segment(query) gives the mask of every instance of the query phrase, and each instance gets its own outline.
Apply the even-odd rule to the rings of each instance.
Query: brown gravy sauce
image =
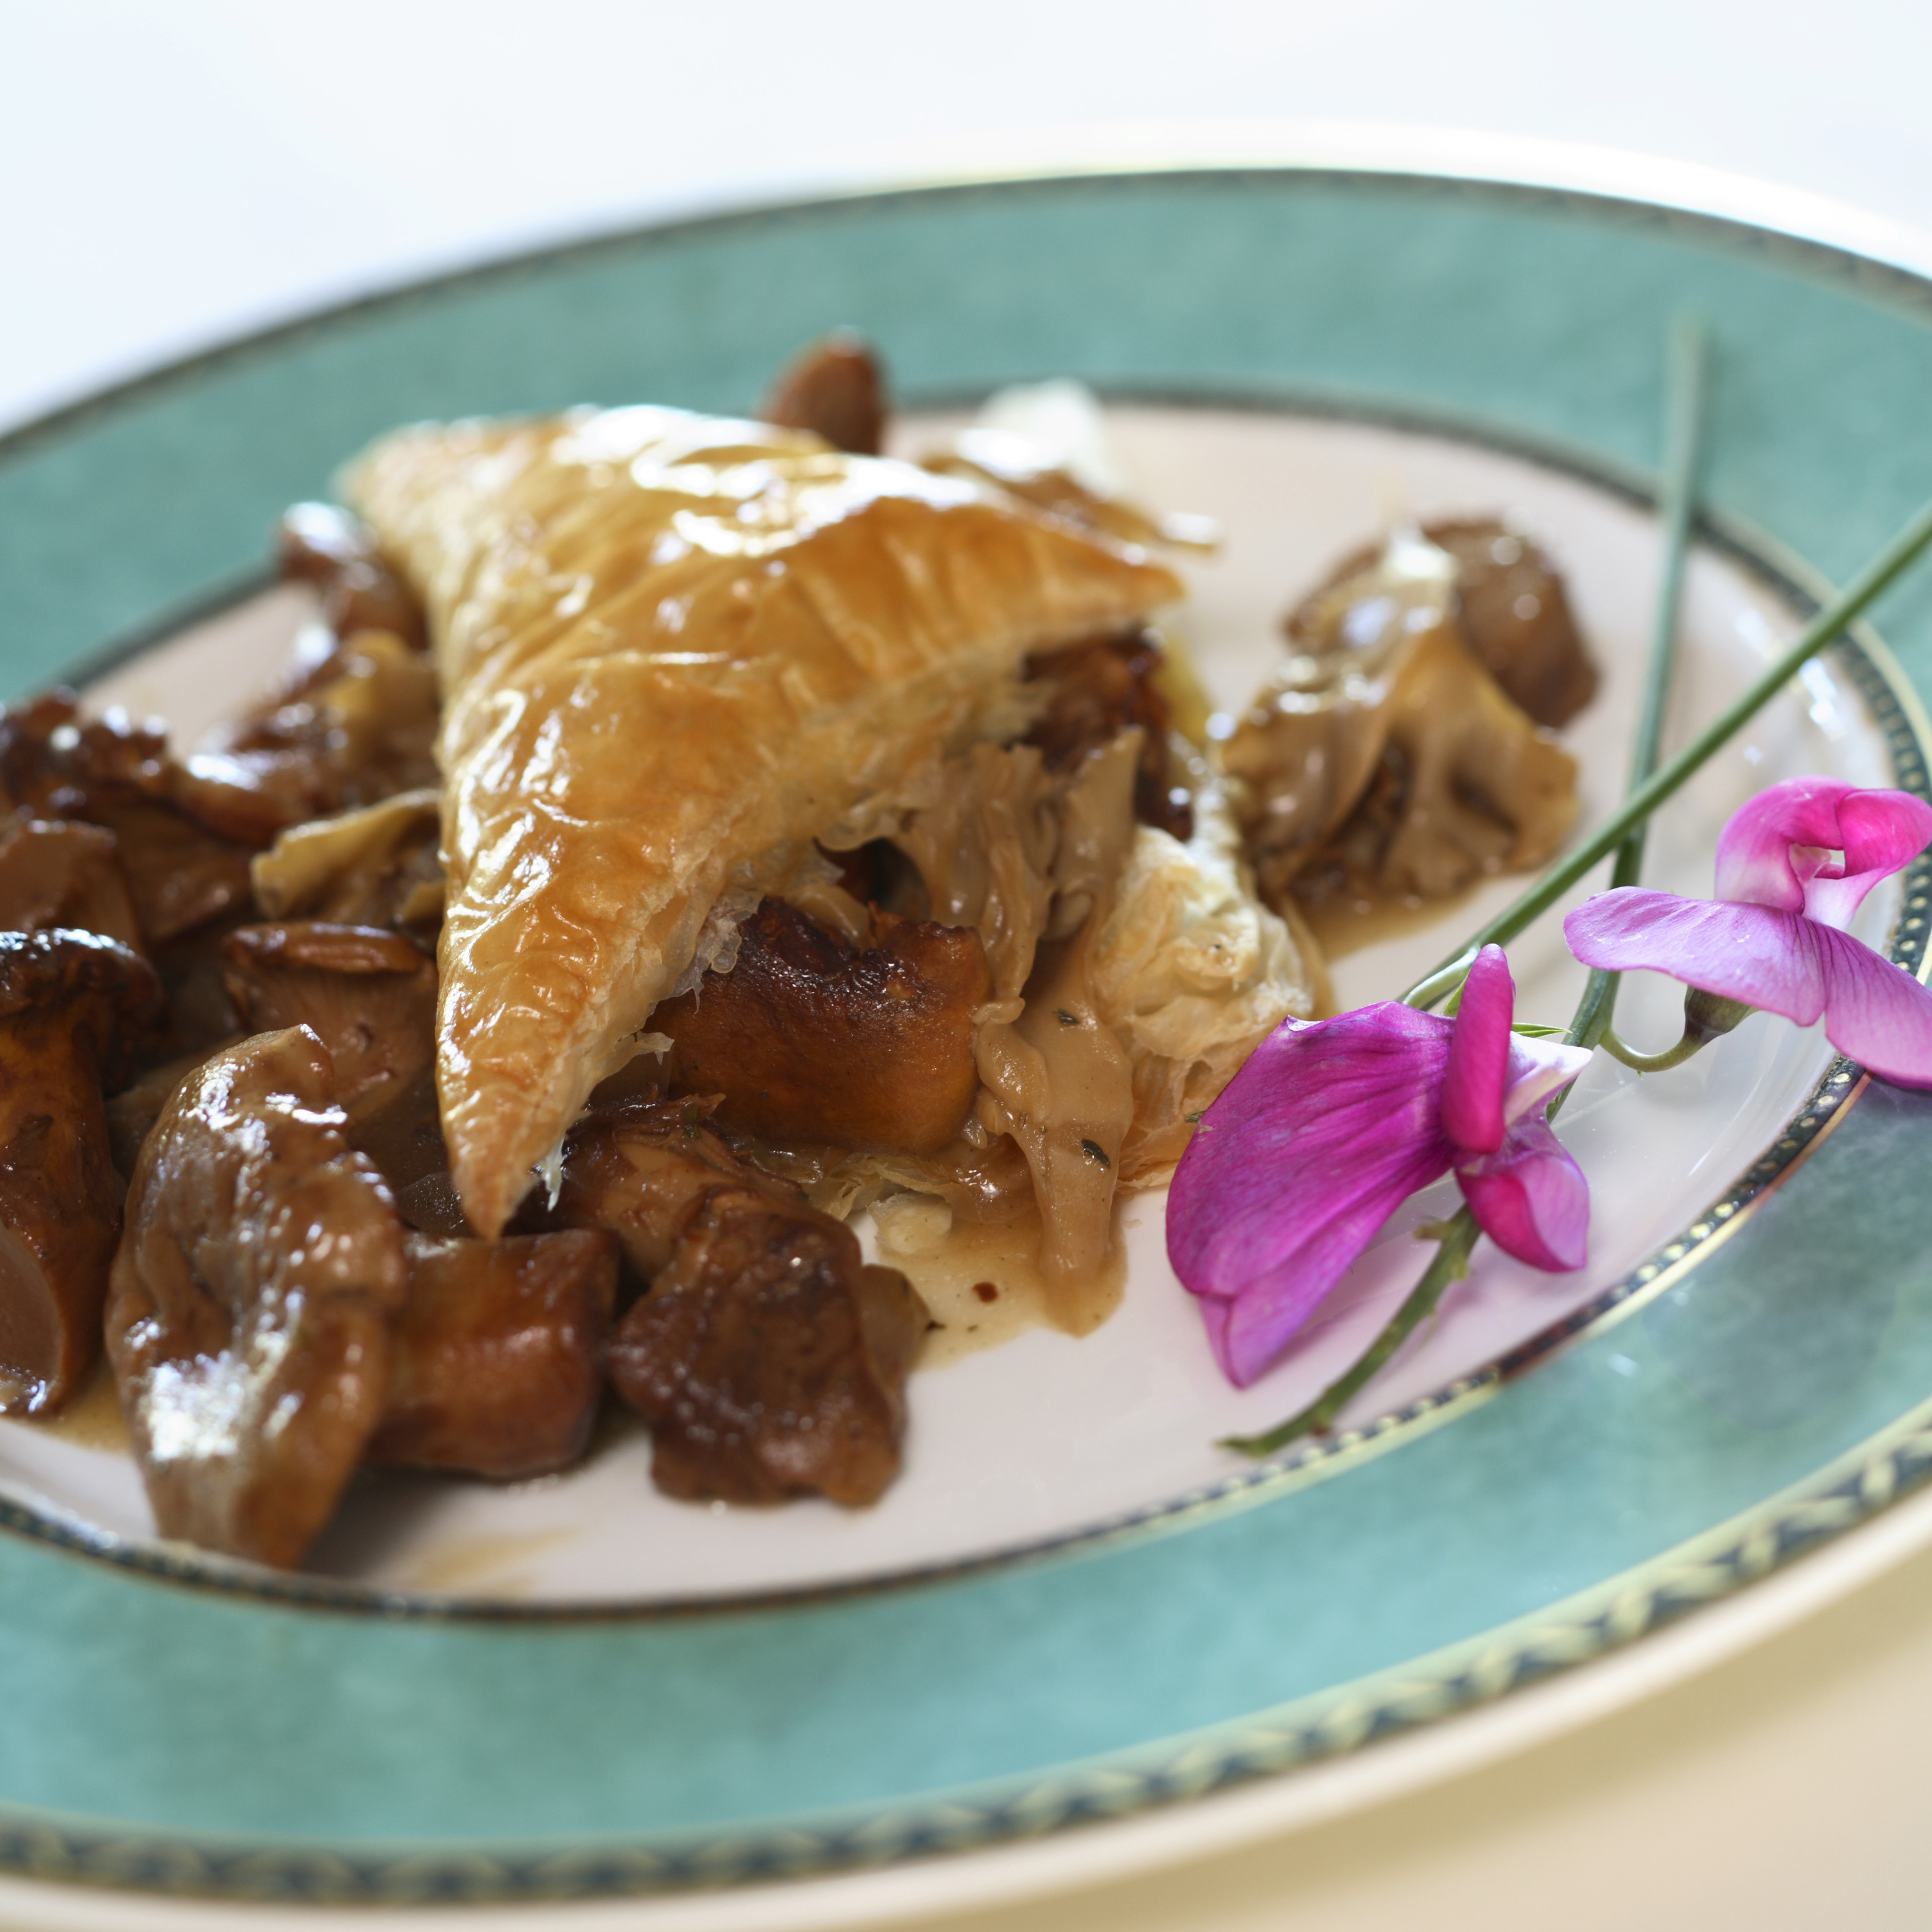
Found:
[[[1123,1298],[1126,1272],[1120,1202],[1116,1201],[1108,1252],[1100,1268],[1088,1278],[1051,1289],[1035,1260],[1042,1234],[1039,1216],[1031,1199],[1011,1204],[1002,1214],[983,1219],[952,1219],[944,1203],[928,1196],[900,1196],[874,1209],[880,1259],[904,1273],[921,1294],[934,1318],[915,1365],[919,1370],[936,1369],[1012,1340],[1030,1328],[1054,1328],[1078,1337],[1094,1332],[1113,1314]]]
[[[1484,874],[1462,892],[1441,898],[1368,898],[1330,901],[1314,907],[1297,902],[1297,909],[1328,959],[1337,959],[1378,944],[1405,938],[1449,919],[1466,906],[1479,890],[1492,882],[1492,875]]]
[[[574,1526],[557,1530],[518,1534],[478,1534],[458,1539],[424,1556],[404,1575],[402,1587],[434,1594],[454,1593],[477,1586],[487,1586],[494,1594],[514,1597],[528,1594],[535,1586],[536,1576],[529,1565],[580,1533]]]
[[[104,1360],[96,1368],[87,1385],[68,1400],[56,1414],[44,1418],[16,1417],[8,1419],[22,1421],[54,1438],[88,1448],[131,1455],[133,1444],[111,1371]]]

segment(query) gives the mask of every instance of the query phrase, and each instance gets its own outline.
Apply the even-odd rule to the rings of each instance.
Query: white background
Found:
[[[1624,0],[1286,1],[1272,5],[982,0],[969,7],[692,0],[692,4],[244,4],[244,0],[0,0],[0,427],[245,327],[496,249],[748,197],[995,164],[1336,139],[1336,123],[1400,124],[1581,142],[1731,171],[1932,230],[1932,4],[1927,0]],[[958,1932],[1388,1927],[1922,1926],[1932,1911],[1923,1852],[1932,1746],[1932,1558],[1920,1558],[1798,1632],[1649,1706],[1441,1791],[1135,1886],[946,1920]],[[76,1922],[74,1896],[10,1924]]]
[[[324,300],[509,245],[724,201],[999,158],[1100,157],[1118,150],[1126,123],[1186,148],[1268,118],[1482,130],[1637,151],[1747,174],[1932,227],[1932,7],[1922,0],[974,0],[968,6],[897,0],[470,1],[377,0],[0,0],[0,424],[16,421],[164,357]]]

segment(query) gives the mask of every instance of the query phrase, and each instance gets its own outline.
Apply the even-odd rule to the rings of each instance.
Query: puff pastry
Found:
[[[496,1236],[599,1079],[630,1056],[655,1005],[689,974],[714,904],[776,886],[818,838],[862,823],[940,757],[1018,728],[1014,675],[1027,654],[1139,620],[1180,595],[1172,573],[1132,546],[1089,533],[974,482],[835,451],[809,434],[646,406],[518,422],[416,428],[378,442],[344,478],[346,493],[427,604],[445,700],[440,743],[448,906],[441,942],[437,1084],[454,1182],[473,1228]]]

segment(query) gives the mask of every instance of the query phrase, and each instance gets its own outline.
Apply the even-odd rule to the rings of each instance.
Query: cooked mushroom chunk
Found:
[[[602,1386],[616,1280],[616,1243],[610,1234],[588,1230],[491,1240],[408,1239],[409,1294],[394,1332],[395,1353],[388,1409],[368,1453],[374,1461],[458,1471],[502,1480],[532,1477],[566,1467],[581,1456],[595,1421]]]
[[[0,932],[0,1412],[40,1414],[56,1409],[83,1380],[98,1356],[102,1308],[121,1220],[102,1092],[103,1081],[128,1036],[149,1020],[159,997],[152,970],[124,946],[99,934],[60,930],[38,933]]]
[[[692,1102],[640,1107],[578,1130],[567,1145],[557,1219],[570,1225],[606,1226],[620,1238],[630,1268],[650,1280],[650,1289],[623,1316],[611,1345],[612,1378],[620,1394],[652,1424],[655,1484],[678,1498],[767,1504],[812,1492],[850,1508],[875,1502],[899,1468],[907,1372],[929,1318],[917,1295],[896,1270],[866,1266],[850,1230],[737,1162]]]
[[[785,1194],[781,1184],[759,1175],[739,1160],[710,1122],[716,1099],[666,1101],[644,1099],[617,1105],[580,1125],[566,1142],[559,1198],[554,1208],[526,1210],[542,1222],[566,1227],[604,1229],[617,1238],[631,1288],[640,1290],[668,1264],[683,1229],[707,1190],[719,1185],[766,1185],[776,1198]]]
[[[1598,677],[1574,621],[1562,576],[1533,538],[1496,519],[1451,519],[1424,524],[1418,532],[1426,543],[1451,559],[1455,568],[1450,615],[1455,629],[1508,698],[1536,723],[1553,729],[1563,726],[1594,696]],[[1337,565],[1327,580],[1288,616],[1286,627],[1292,646],[1316,644],[1331,622],[1336,594],[1374,576],[1385,554],[1384,547],[1370,545],[1354,552]]]
[[[948,1143],[958,1131],[977,1090],[972,1016],[992,994],[983,948],[975,931],[876,915],[871,946],[860,951],[786,903],[768,898],[740,929],[736,964],[728,974],[710,974],[698,991],[658,1006],[650,1024],[674,1042],[666,1074],[678,1091],[724,1096],[718,1116],[725,1124],[778,1141],[803,1139],[856,1148],[927,1153]]]
[[[928,1318],[903,1275],[862,1263],[856,1237],[831,1217],[776,1203],[760,1189],[724,1186],[709,1190],[685,1228],[670,1264],[621,1322],[612,1346],[613,1378],[620,1394],[650,1422],[653,1433],[652,1480],[662,1491],[681,1499],[769,1504],[811,1492],[850,1508],[874,1502],[897,1474],[905,1414],[904,1378]]]
[[[781,374],[762,406],[762,419],[778,426],[814,430],[836,448],[858,454],[880,454],[889,410],[884,371],[876,356],[861,338],[850,332],[840,330],[804,350]]]
[[[1436,522],[1424,526],[1424,536],[1456,558],[1459,567],[1457,614],[1460,632],[1506,694],[1539,724],[1558,729],[1590,703],[1599,680],[1575,623],[1561,574],[1533,539],[1493,519]]]
[[[1162,655],[1159,643],[1145,632],[1094,639],[1028,659],[1027,680],[1048,692],[1046,706],[1023,741],[1041,748],[1048,770],[1064,771],[1111,745],[1126,728],[1139,727],[1142,733],[1133,793],[1136,817],[1185,842],[1192,832],[1192,799],[1170,754],[1170,707],[1154,680]]]
[[[290,678],[267,699],[210,734],[206,750],[190,762],[193,770],[223,774],[286,802],[286,810],[260,842],[290,825],[435,784],[433,745],[439,716],[436,671],[429,658],[392,630],[365,627],[349,632],[338,648],[312,664],[300,658]]]
[[[406,938],[380,928],[302,921],[240,928],[224,942],[226,988],[236,1007],[254,1032],[305,1024],[322,1040],[332,1057],[350,1145],[370,1158],[394,1192],[405,1222],[424,1233],[456,1235],[470,1232],[447,1181],[448,1157],[440,1123],[433,1064],[436,975],[434,963]]]
[[[393,1322],[407,1291],[404,1231],[388,1191],[370,1163],[348,1148],[328,1053],[314,1032],[298,1027],[244,1040],[208,1060],[176,1094],[144,1144],[128,1197],[125,1231],[113,1265],[106,1324],[107,1348],[160,1533],[272,1566],[294,1567],[329,1516],[388,1406]]]
[[[313,584],[322,595],[326,619],[337,635],[346,637],[358,629],[380,628],[400,636],[411,647],[420,649],[426,640],[421,604],[382,559],[370,531],[345,510],[324,503],[303,502],[285,512],[277,531],[277,559],[284,578]]]
[[[58,690],[0,712],[0,784],[14,802],[45,818],[82,820],[112,833],[143,944],[149,951],[249,901],[248,868],[250,845],[266,844],[286,818],[280,805],[226,778],[192,774],[170,755],[165,734],[114,714],[98,720],[82,717],[74,693]]]
[[[1335,584],[1304,606],[1291,628],[1292,653],[1258,695],[1223,750],[1225,768],[1240,782],[1240,818],[1263,894],[1279,907],[1292,892],[1304,908],[1445,897],[1486,873],[1540,864],[1558,848],[1576,811],[1574,760],[1509,699],[1463,642],[1454,623],[1456,560],[1414,532],[1398,532],[1373,568]]]
[[[322,1040],[333,1061],[336,1101],[354,1124],[384,1107],[428,1066],[433,1056],[436,974],[434,963],[407,940],[386,929],[301,921],[241,927],[224,941],[227,990],[248,1031],[266,1032],[305,1024]]]
[[[302,916],[342,924],[386,926],[431,940],[442,911],[443,878],[438,852],[440,794],[432,788],[398,794],[375,805],[292,826],[250,863],[251,880],[256,904],[268,918]]]
[[[113,836],[98,826],[58,820],[50,821],[22,815],[0,830],[0,929],[36,932],[62,927],[103,934],[137,950],[141,941],[134,909],[118,861]]]

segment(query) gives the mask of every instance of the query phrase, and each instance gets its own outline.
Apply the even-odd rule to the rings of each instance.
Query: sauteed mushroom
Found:
[[[144,945],[150,950],[248,901],[248,848],[267,843],[289,814],[282,804],[224,778],[190,773],[170,756],[164,731],[136,726],[118,714],[95,720],[82,718],[74,693],[58,690],[0,712],[0,784],[14,802],[45,818],[84,820],[113,833]]]
[[[658,1006],[650,1024],[674,1042],[669,1076],[680,1090],[724,1096],[718,1117],[728,1124],[781,1141],[802,1138],[852,1148],[929,1151],[952,1139],[971,1105],[978,1082],[973,1057],[973,1015],[992,992],[981,942],[974,930],[875,915],[874,946],[860,952],[784,902],[768,898],[740,930],[736,962],[729,974],[708,975],[698,991]]]
[[[312,584],[322,594],[328,627],[340,638],[362,629],[383,630],[400,637],[410,647],[420,650],[426,641],[421,604],[382,559],[370,532],[358,520],[336,506],[305,502],[292,506],[282,518],[277,532],[277,557],[282,575],[289,580]]]
[[[1508,698],[1537,724],[1559,728],[1592,700],[1598,678],[1575,623],[1562,577],[1533,538],[1496,519],[1452,519],[1424,524],[1421,538],[1450,558],[1456,566],[1453,620],[1459,634]],[[1317,642],[1337,589],[1372,576],[1384,552],[1383,546],[1370,545],[1352,554],[1336,566],[1328,580],[1291,614],[1286,626],[1292,646],[1304,648]]]
[[[353,1126],[381,1109],[428,1066],[433,1056],[436,976],[434,963],[407,940],[382,928],[303,921],[242,927],[228,936],[224,944],[227,990],[248,1031],[260,1033],[305,1024],[325,1043],[334,1067],[334,1097]]]
[[[395,794],[375,805],[291,827],[250,862],[251,881],[257,905],[271,920],[300,916],[349,925],[386,926],[430,938],[442,914],[444,882],[437,852],[439,794],[431,788]]]
[[[0,830],[0,928],[34,932],[61,927],[104,934],[138,950],[139,928],[112,834],[92,825],[22,816]]]
[[[349,1149],[328,1052],[313,1031],[300,1026],[252,1038],[213,1057],[182,1086],[144,1144],[128,1198],[126,1230],[113,1266],[106,1325],[108,1350],[161,1534],[276,1566],[293,1567],[329,1516],[386,1407],[392,1363],[391,1323],[407,1291],[403,1228],[388,1191],[366,1159]]]
[[[81,1382],[99,1354],[101,1311],[121,1220],[102,1094],[103,1077],[130,1036],[152,1018],[159,994],[152,970],[124,944],[96,934],[56,929],[38,933],[0,932],[0,1412],[45,1413],[58,1408]]]
[[[811,1492],[852,1508],[877,1500],[898,1469],[906,1374],[929,1318],[917,1296],[896,1270],[865,1265],[850,1231],[738,1162],[692,1102],[643,1106],[579,1130],[567,1147],[559,1219],[610,1228],[651,1287],[621,1321],[611,1346],[612,1378],[620,1394],[652,1425],[654,1484],[681,1499],[770,1504]]]
[[[364,628],[350,632],[336,650],[313,664],[298,659],[293,676],[273,695],[212,736],[212,750],[192,761],[193,768],[226,774],[290,803],[290,810],[269,835],[286,826],[434,784],[433,745],[438,716],[435,668],[425,654],[392,630]]]
[[[1452,894],[1481,873],[1535,866],[1557,849],[1576,812],[1574,760],[1508,698],[1463,644],[1452,619],[1458,566],[1448,553],[1413,533],[1396,535],[1372,569],[1336,583],[1307,602],[1293,622],[1294,652],[1251,704],[1223,752],[1226,770],[1242,783],[1242,822],[1263,894],[1279,905],[1292,888],[1305,905],[1366,898],[1428,898]]]
[[[243,927],[225,941],[226,985],[235,1005],[254,1031],[305,1024],[323,1041],[332,1057],[350,1145],[370,1157],[395,1194],[405,1221],[427,1233],[458,1234],[469,1231],[447,1183],[448,1161],[439,1119],[433,1066],[436,974],[434,962],[408,940],[389,931],[314,921]]]
[[[616,1288],[618,1245],[610,1234],[586,1229],[489,1241],[408,1238],[410,1279],[407,1300],[394,1329],[395,1360],[387,1411],[368,1453],[377,1462],[460,1471],[503,1480],[532,1477],[566,1467],[583,1454],[596,1417]]]
[[[761,419],[776,425],[813,430],[838,449],[860,454],[880,454],[889,412],[884,370],[873,352],[861,338],[849,332],[840,330],[803,351],[782,373],[761,407]]]

